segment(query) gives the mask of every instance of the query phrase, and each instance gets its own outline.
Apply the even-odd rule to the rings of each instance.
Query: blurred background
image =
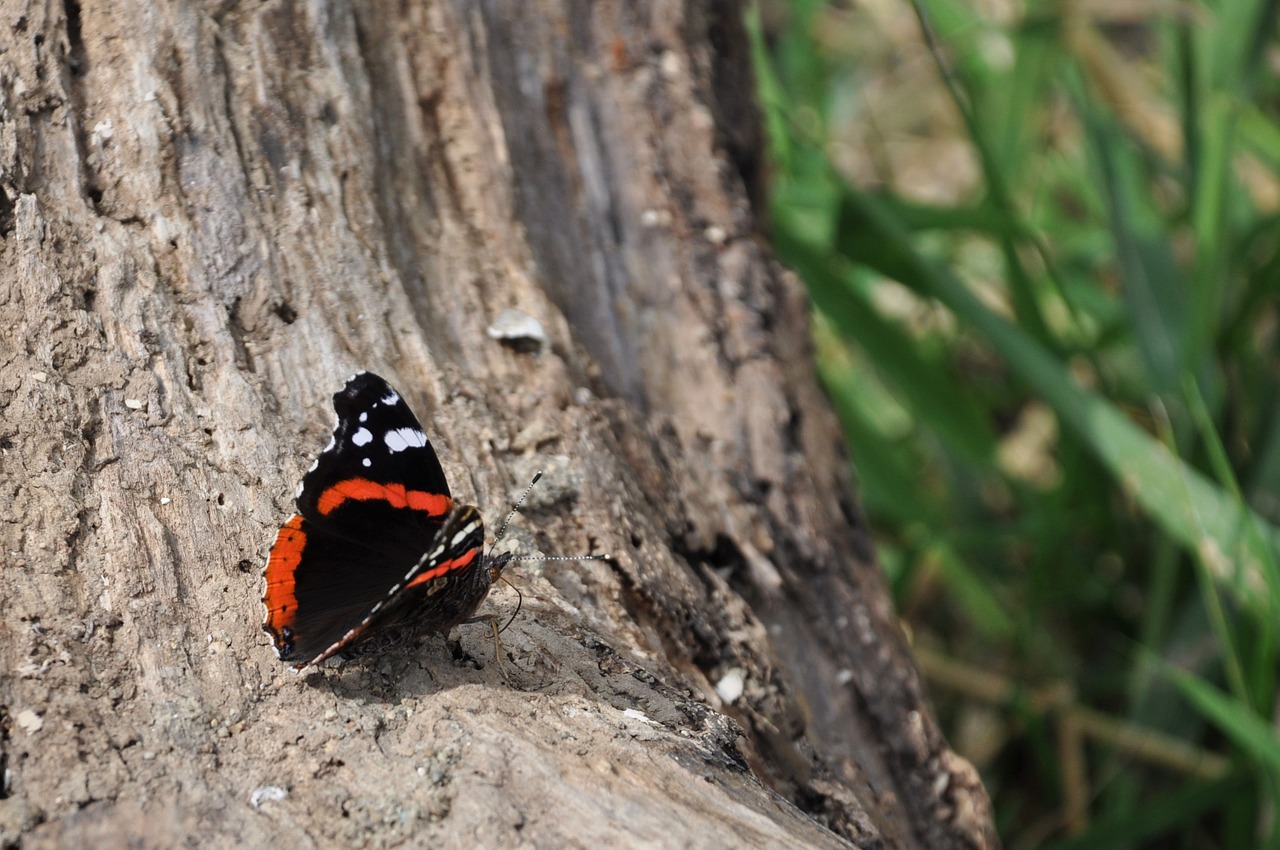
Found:
[[[789,0],[760,0],[748,15],[771,154],[771,238],[812,294],[820,372],[848,433],[858,484],[900,610],[950,741],[983,771],[1006,848],[1280,848],[1280,743],[1275,732],[1280,613],[1280,351],[1280,44],[1276,0]]]

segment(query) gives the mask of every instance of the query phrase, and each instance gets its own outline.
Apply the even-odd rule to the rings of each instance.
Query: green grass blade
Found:
[[[1253,713],[1247,706],[1223,693],[1195,675],[1169,666],[1168,672],[1172,680],[1188,701],[1236,745],[1237,751],[1246,759],[1274,773],[1280,773],[1280,739],[1270,724]]]
[[[867,382],[858,365],[852,362],[844,345],[826,323],[819,321],[814,328],[819,373],[844,427],[853,451],[852,461],[858,478],[858,491],[870,516],[896,520],[903,523],[917,522],[935,526],[940,520],[938,508],[915,483],[919,460],[899,441],[886,432],[892,428],[876,421],[867,408],[883,410],[885,406],[867,387]]]
[[[1220,779],[1189,783],[1158,799],[1144,802],[1137,817],[1126,812],[1120,816],[1100,819],[1094,823],[1081,835],[1046,845],[1044,850],[1126,850],[1130,848],[1155,845],[1145,844],[1186,824],[1194,823],[1199,818],[1249,790],[1251,778],[1243,771],[1236,771]]]
[[[1098,182],[1105,187],[1109,218],[1121,274],[1120,279],[1129,322],[1155,390],[1165,398],[1175,397],[1185,366],[1185,343],[1189,318],[1186,282],[1176,261],[1163,217],[1150,205],[1148,184],[1141,162],[1122,134],[1095,115],[1089,120],[1092,157],[1099,171]]]
[[[922,346],[899,326],[884,318],[871,302],[866,284],[856,279],[852,270],[840,274],[842,260],[802,239],[784,213],[775,214],[775,242],[789,262],[808,283],[815,304],[843,336],[857,342],[883,378],[902,393],[902,401],[922,424],[929,426],[948,446],[972,463],[986,463],[994,456],[995,436],[982,408],[951,378],[946,364],[923,354]]]
[[[872,264],[877,270],[942,303],[984,337],[1018,375],[1053,407],[1061,420],[1085,441],[1122,485],[1167,534],[1206,561],[1217,579],[1232,586],[1240,603],[1250,608],[1267,603],[1255,595],[1265,561],[1274,561],[1280,534],[1175,456],[1109,402],[1077,385],[1063,365],[1026,333],[985,307],[954,275],[913,251],[908,234],[880,207],[863,195],[850,191],[845,194],[838,247],[853,261]],[[1251,541],[1249,522],[1264,530],[1256,541]]]

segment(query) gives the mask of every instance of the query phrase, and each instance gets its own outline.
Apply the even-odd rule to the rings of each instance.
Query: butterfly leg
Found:
[[[486,623],[490,630],[494,647],[494,661],[505,680],[509,679],[502,658],[502,643],[499,635],[506,626],[500,627],[497,617],[486,615],[473,617],[461,621],[460,625],[467,625],[477,623]]]
[[[497,619],[492,617],[488,619],[493,639],[495,664],[503,676],[504,680],[508,679],[505,667],[502,661],[501,654],[502,646],[500,636],[500,630]]]

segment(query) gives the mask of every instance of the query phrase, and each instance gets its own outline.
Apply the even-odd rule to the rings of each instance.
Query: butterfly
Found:
[[[511,554],[485,555],[483,518],[474,506],[455,504],[438,458],[416,417],[398,392],[375,373],[359,372],[332,397],[337,418],[332,439],[303,478],[297,494],[297,512],[280,527],[265,568],[265,629],[279,658],[299,670],[337,655],[350,658],[381,651],[423,632],[446,632],[471,618],[511,559]]]

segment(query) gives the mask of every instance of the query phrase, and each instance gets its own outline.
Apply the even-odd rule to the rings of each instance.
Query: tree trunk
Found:
[[[30,847],[389,846],[995,847],[988,802],[973,769],[947,749],[929,712],[853,497],[838,427],[812,375],[806,299],[757,236],[761,143],[739,4],[725,0],[637,3],[620,0],[195,3],[0,0],[0,479],[3,501],[0,845]],[[388,376],[423,419],[459,500],[479,505],[493,528],[536,468],[548,471],[511,535],[529,552],[612,552],[614,560],[510,568],[525,598],[496,665],[488,630],[470,625],[367,662],[291,675],[261,633],[261,566],[303,471],[328,438],[331,394],[359,367]],[[539,320],[549,341],[495,340],[485,331],[508,308]],[[482,610],[513,613],[515,593],[497,589]]]

